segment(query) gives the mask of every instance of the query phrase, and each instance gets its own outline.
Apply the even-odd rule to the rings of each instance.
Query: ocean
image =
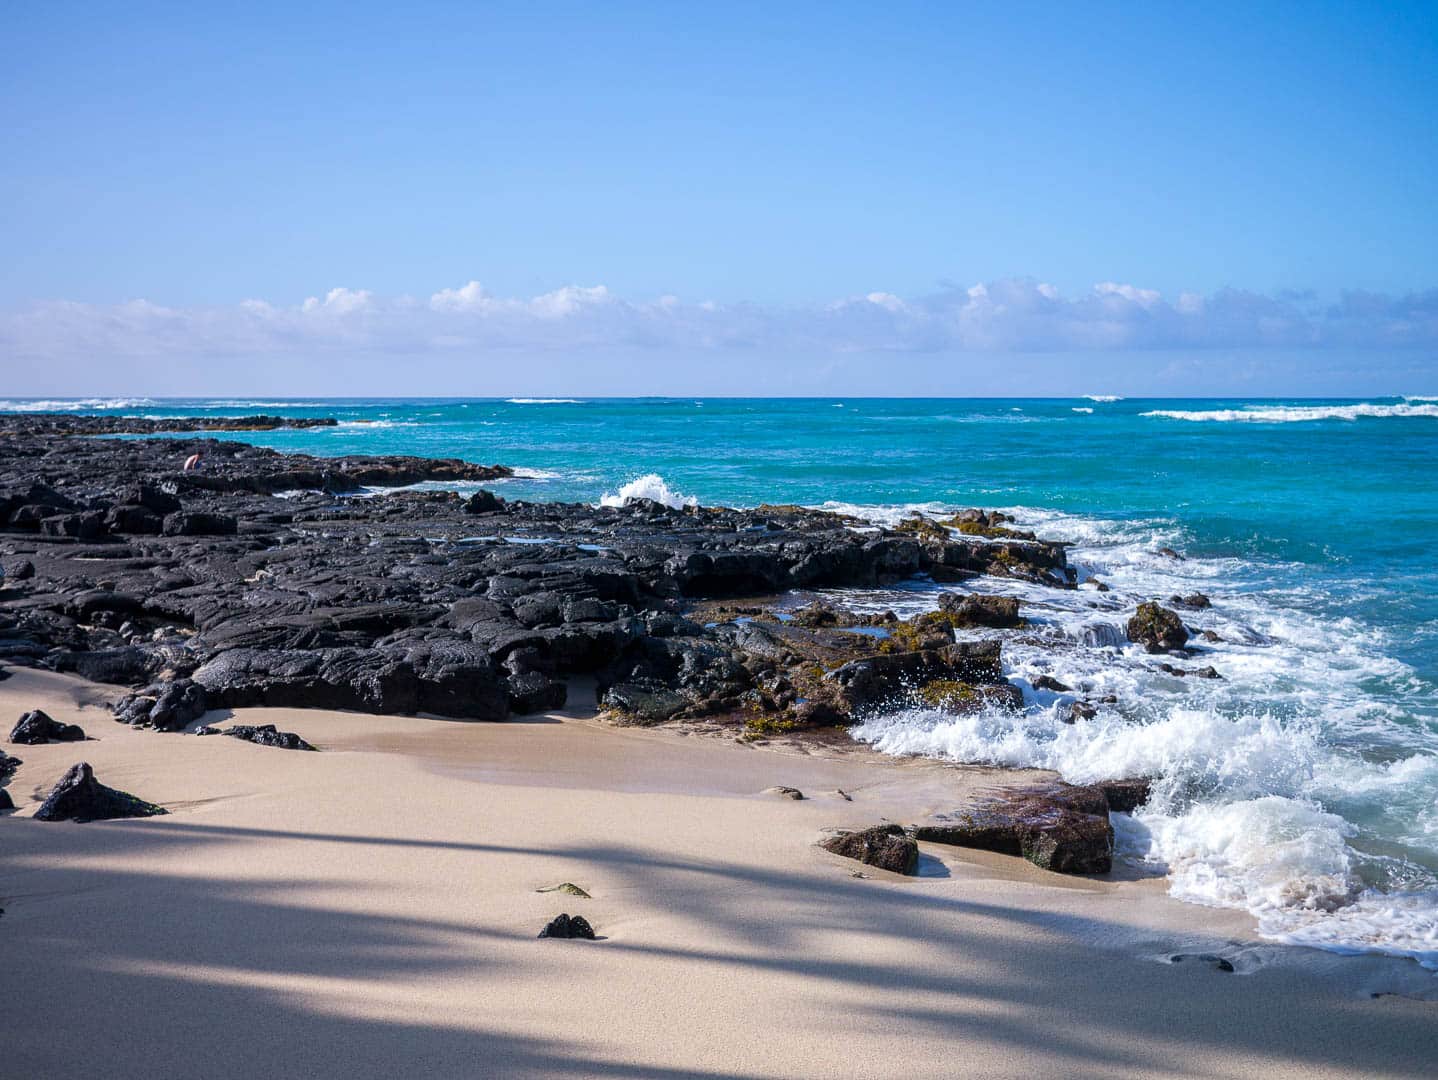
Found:
[[[1438,970],[1438,397],[1331,400],[1130,400],[1099,394],[1080,399],[388,399],[103,399],[0,402],[0,411],[76,411],[153,416],[269,413],[340,418],[338,428],[220,435],[313,454],[408,453],[512,465],[520,475],[490,486],[508,499],[598,501],[640,494],[677,504],[803,503],[890,523],[915,509],[937,512],[968,506],[1000,507],[1046,538],[1074,540],[1070,555],[1086,584],[1071,593],[987,578],[965,587],[1020,596],[1034,630],[1004,651],[1009,677],[1025,691],[1026,712],[956,717],[920,708],[899,708],[870,718],[853,733],[884,752],[1056,770],[1072,782],[1140,775],[1158,780],[1150,806],[1116,818],[1120,856],[1135,867],[1165,876],[1176,898],[1252,912],[1266,937],[1342,951],[1376,951],[1411,957]],[[1222,679],[1175,678],[1123,639],[1121,627],[1138,602],[1197,591],[1212,598],[1212,609],[1183,613],[1187,624],[1218,639],[1198,642],[1197,666],[1213,664]],[[918,584],[837,597],[862,609],[916,612],[935,606],[938,585]],[[1032,687],[1045,674],[1096,698],[1114,694],[1118,703],[1072,726],[1058,718],[1068,695]]]

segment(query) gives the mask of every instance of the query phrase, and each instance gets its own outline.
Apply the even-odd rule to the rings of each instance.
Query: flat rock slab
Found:
[[[914,839],[1019,856],[1046,870],[1071,874],[1101,874],[1112,870],[1113,836],[1107,796],[1099,786],[1074,786],[1057,783],[994,793],[980,800],[973,807],[915,825],[908,831]]]

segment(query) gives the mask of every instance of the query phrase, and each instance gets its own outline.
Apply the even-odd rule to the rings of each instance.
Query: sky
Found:
[[[0,44],[0,355],[7,394],[333,392],[341,384],[358,393],[1024,393],[1038,380],[1060,392],[1315,394],[1433,393],[1438,377],[1438,4],[498,4],[118,5],[10,0]]]

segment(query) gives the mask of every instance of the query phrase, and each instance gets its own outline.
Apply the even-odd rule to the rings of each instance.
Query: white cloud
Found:
[[[1170,303],[1158,291],[1109,281],[1067,298],[1051,285],[1027,279],[1001,279],[914,298],[878,291],[825,304],[794,307],[686,302],[669,294],[650,301],[627,300],[601,286],[571,285],[528,298],[498,297],[475,281],[436,292],[425,301],[406,296],[384,297],[363,289],[339,287],[290,307],[252,298],[228,307],[169,308],[142,299],[108,307],[57,300],[0,316],[0,355],[30,359],[145,356],[310,357],[329,348],[417,354],[455,350],[580,350],[612,347],[687,350],[767,350],[811,357],[869,352],[1049,352],[1101,350],[1438,346],[1438,290],[1398,297],[1351,292],[1328,304],[1308,294],[1266,295],[1232,289],[1205,296],[1185,291]]]

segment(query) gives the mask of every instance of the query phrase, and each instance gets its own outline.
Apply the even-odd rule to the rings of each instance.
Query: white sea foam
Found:
[[[1075,413],[1086,414],[1092,414],[1095,410],[1090,407],[1074,407],[1070,410]]]
[[[514,467],[511,472],[514,479],[538,480],[551,480],[561,478],[563,474],[550,470]]]
[[[1389,654],[1390,642],[1383,630],[1317,614],[1298,567],[1192,556],[1181,562],[1156,554],[1159,547],[1185,548],[1184,530],[1170,519],[1109,520],[1021,506],[1001,508],[1041,535],[1077,541],[1068,554],[1083,578],[1103,580],[1111,592],[1053,590],[1010,579],[977,578],[962,589],[1020,597],[1032,627],[1025,639],[1005,639],[1005,674],[1025,692],[1025,711],[956,716],[917,707],[868,718],[854,733],[886,752],[1055,771],[1077,783],[1130,775],[1156,778],[1154,799],[1133,816],[1115,815],[1120,857],[1167,871],[1172,894],[1187,901],[1248,910],[1266,937],[1340,951],[1374,951],[1410,957],[1438,970],[1438,835],[1438,736],[1403,720],[1403,709],[1373,695],[1374,685],[1403,686],[1414,674]],[[1174,678],[1157,669],[1158,660],[1128,642],[1123,627],[1139,600],[1199,590],[1213,598],[1212,609],[1182,612],[1189,627],[1216,632],[1219,642],[1194,641],[1200,653],[1179,667],[1216,666],[1223,679]],[[835,598],[871,610],[893,609],[904,615],[934,608],[943,586],[911,586],[893,591],[837,592]],[[870,507],[828,505],[888,525],[917,510],[936,515],[954,508],[935,504]],[[1085,723],[1063,724],[1064,706],[1080,697],[1097,702],[1111,694],[1119,701]],[[1383,762],[1369,761],[1351,747],[1376,744],[1388,747]],[[1033,689],[1042,674],[1075,688],[1067,693]],[[1367,852],[1407,844],[1417,862]]]
[[[90,410],[104,410],[123,409],[157,405],[153,399],[142,397],[125,397],[103,398],[81,398],[34,400],[0,400],[0,412],[28,413],[33,412],[64,412]]]
[[[676,509],[698,506],[698,499],[694,496],[682,495],[672,490],[658,474],[651,473],[637,478],[621,486],[617,493],[605,494],[600,501],[601,506],[619,507],[639,499],[648,499]]]
[[[1123,400],[1122,396],[1114,395],[1098,395],[1090,394],[1084,396],[1089,400],[1099,403],[1112,403]]]
[[[1352,421],[1365,418],[1438,418],[1438,404],[1410,404],[1377,404],[1367,403],[1348,405],[1299,406],[1249,406],[1239,409],[1189,411],[1181,410],[1153,410],[1140,414],[1146,417],[1156,417],[1199,422],[1235,422],[1268,423],[1303,422],[1330,420]]]
[[[579,404],[584,403],[582,400],[569,398],[510,398],[505,399],[507,403],[514,404]]]

